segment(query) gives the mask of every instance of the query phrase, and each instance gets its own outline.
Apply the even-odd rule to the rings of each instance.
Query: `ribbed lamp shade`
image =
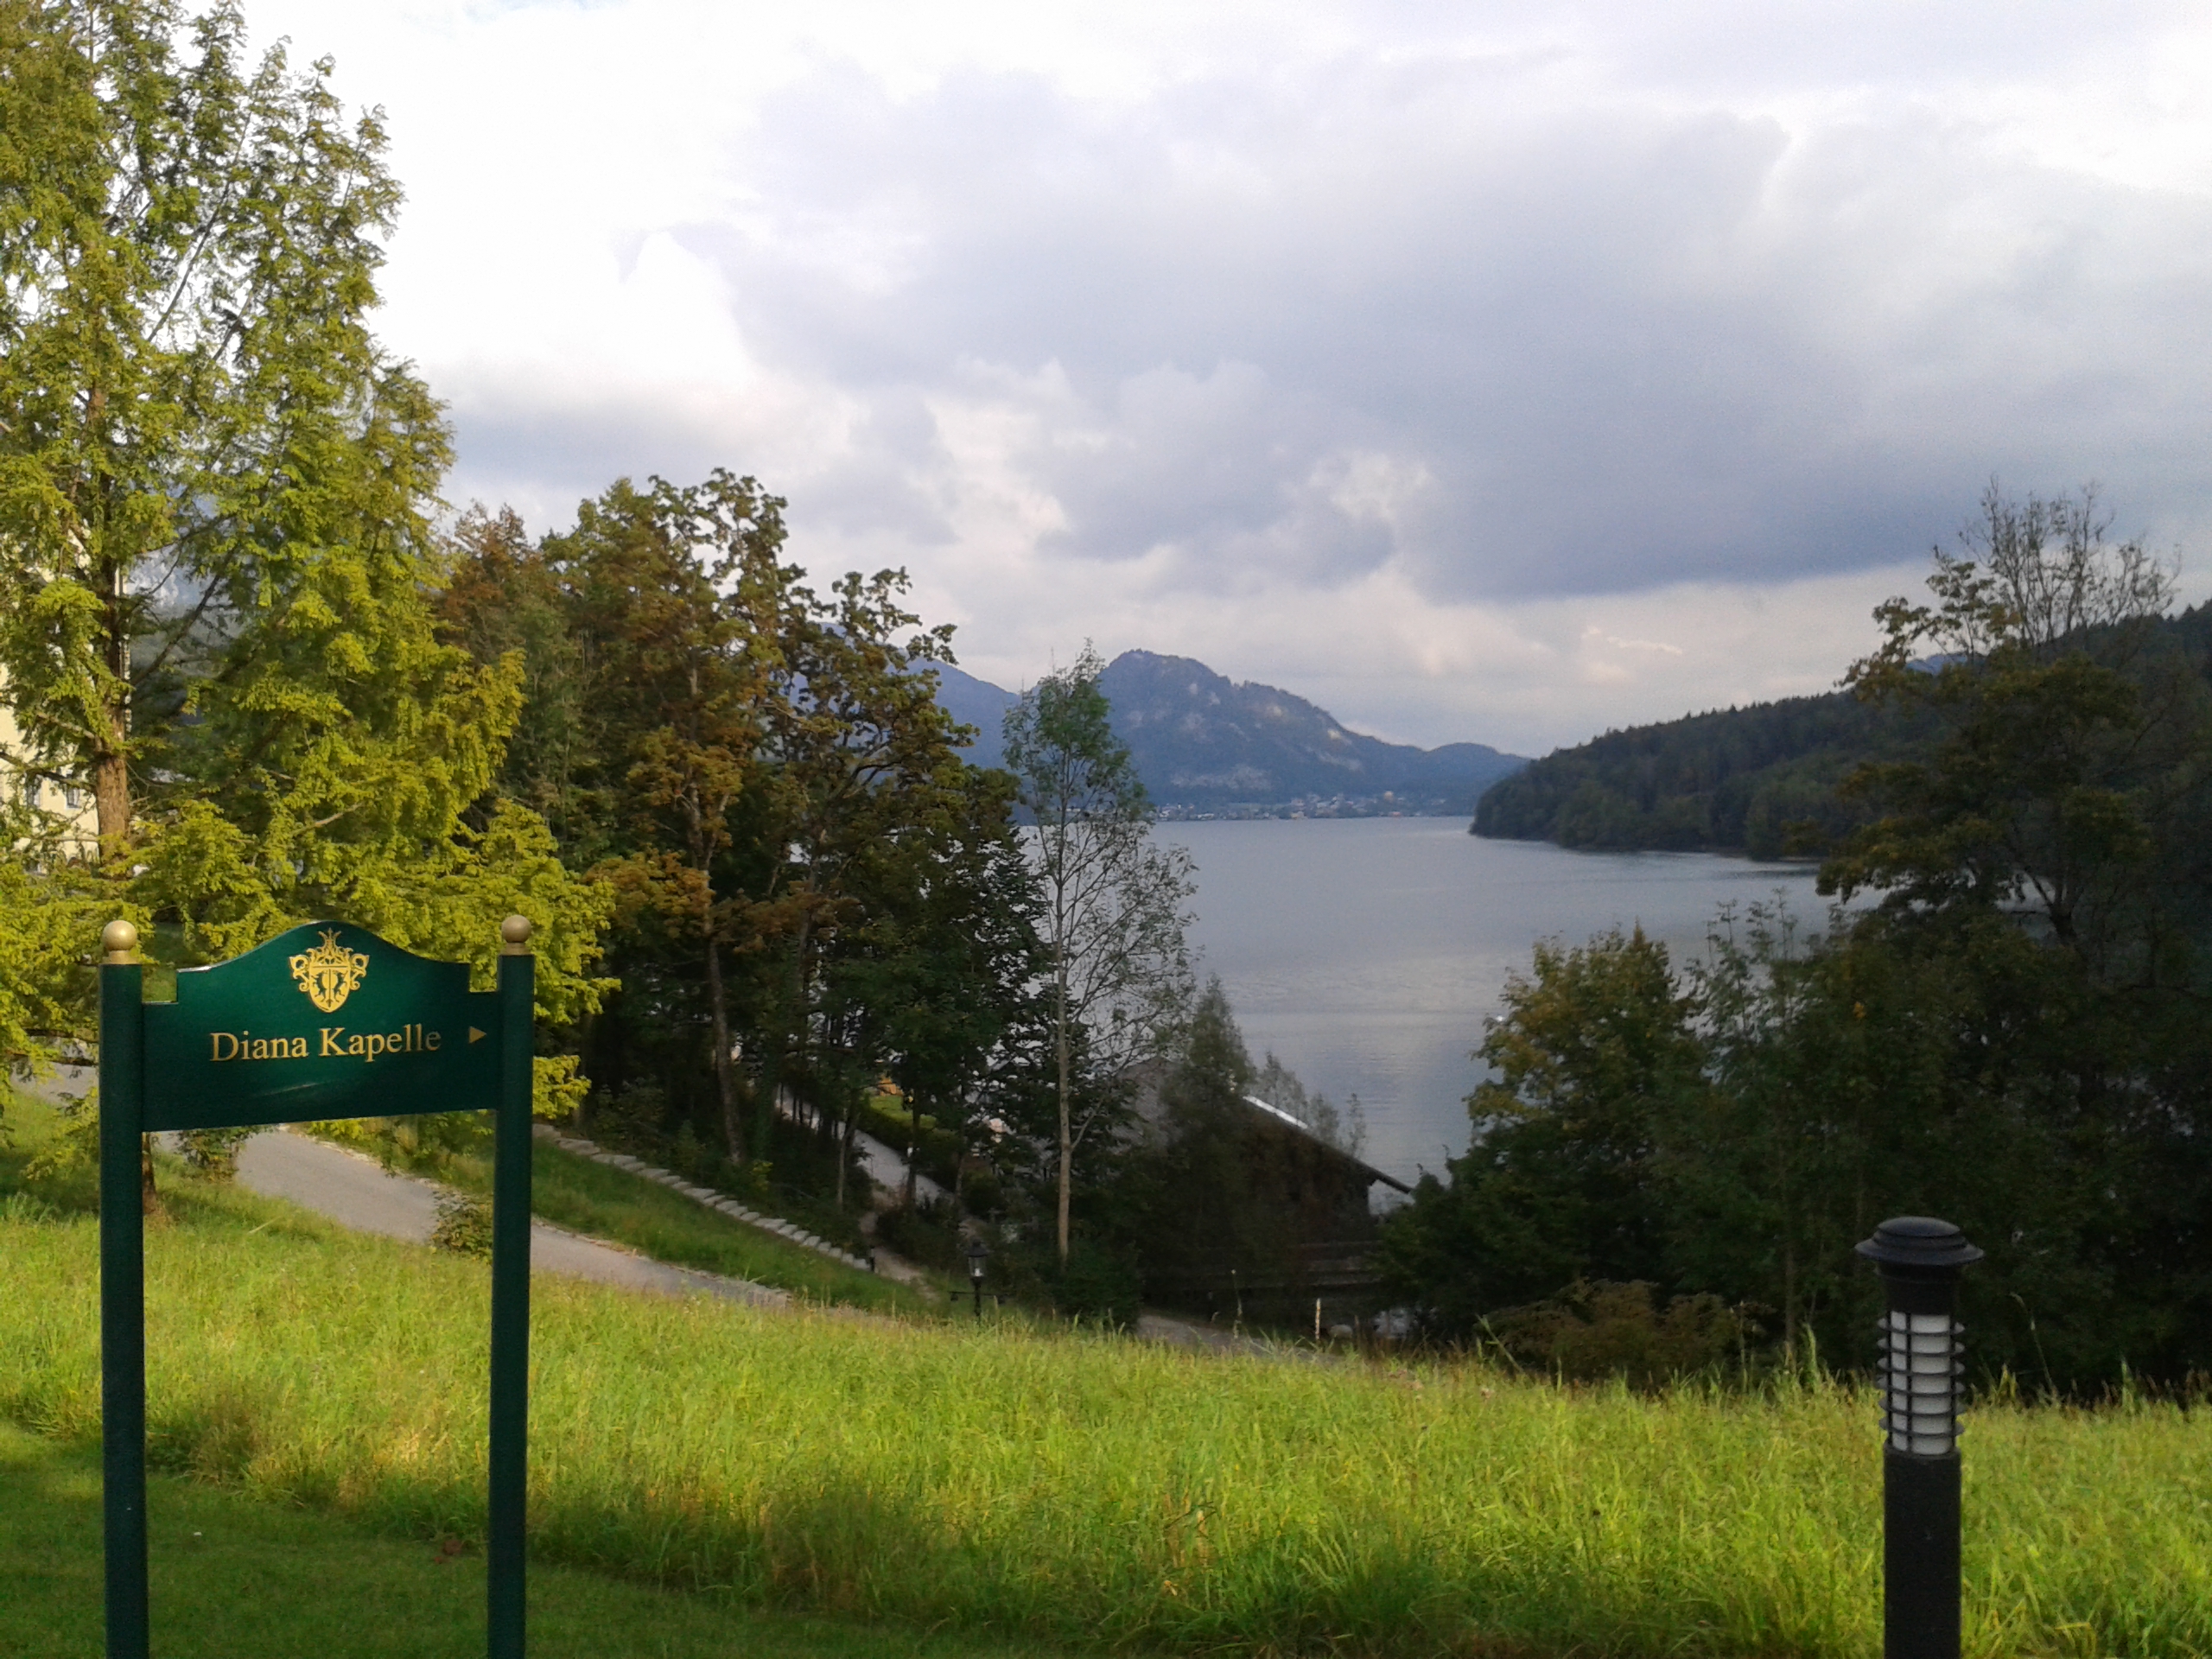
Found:
[[[1889,1447],[1902,1455],[1945,1457],[1957,1449],[1959,1382],[1963,1373],[1962,1327],[1953,1310],[1955,1287],[1961,1269],[1983,1256],[1954,1224],[1931,1217],[1902,1217],[1885,1221],[1856,1251],[1879,1266],[1889,1294],[1889,1306],[1878,1323],[1882,1358],[1884,1425]]]
[[[1883,1363],[1884,1425],[1891,1449],[1915,1456],[1944,1456],[1955,1450],[1959,1431],[1957,1422],[1958,1381],[1963,1371],[1961,1324],[1945,1314],[1887,1313],[1880,1323]]]

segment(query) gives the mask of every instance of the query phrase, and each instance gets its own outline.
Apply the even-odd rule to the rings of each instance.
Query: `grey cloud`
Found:
[[[1024,454],[1023,461],[1069,512],[1071,529],[1043,538],[1042,548],[1089,557],[1126,558],[1164,550],[1174,556],[1182,582],[1199,586],[1233,585],[1241,571],[1307,582],[1340,579],[1373,567],[1389,556],[1392,539],[1372,516],[1345,510],[1333,499],[1345,469],[1330,449],[1363,424],[1308,396],[1284,392],[1250,364],[1224,363],[1203,375],[1165,367],[1130,376],[1103,398],[1083,442],[1055,443],[1049,436]]]
[[[1033,77],[969,74],[905,101],[836,65],[769,105],[732,164],[763,208],[746,227],[690,227],[684,242],[721,264],[752,348],[781,371],[829,379],[874,412],[803,494],[826,522],[938,541],[950,534],[929,482],[950,467],[925,400],[992,395],[1029,413],[1038,436],[1013,459],[1068,515],[1047,556],[1116,560],[1167,550],[1177,582],[1215,588],[1259,577],[1330,586],[1397,556],[1440,598],[1619,591],[1694,577],[1764,581],[1857,569],[1910,555],[1955,523],[1991,473],[2050,489],[2096,475],[2124,512],[2155,519],[2198,517],[2208,421],[2196,369],[2211,289],[2206,202],[2119,187],[1991,151],[1979,130],[1901,99],[1881,113],[1789,130],[1769,117],[1541,94],[1541,60],[1427,58],[1395,67],[1347,58],[1320,71],[1183,85],[1141,106],[1079,104]],[[1330,481],[1376,458],[1423,484],[1389,514],[1347,509]],[[711,460],[702,435],[669,429],[616,446]],[[467,428],[471,457],[533,439],[498,423]]]
[[[609,401],[579,407],[503,395],[498,387],[471,389],[454,401],[452,411],[456,430],[456,464],[445,493],[457,505],[474,500],[514,506],[535,530],[572,524],[577,502],[599,494],[620,477],[640,484],[655,474],[683,483],[702,476],[716,464],[743,469],[743,458],[731,456],[709,426],[655,405]]]
[[[1414,73],[1345,66],[1312,83],[1193,86],[1137,111],[1077,107],[1028,79],[972,78],[902,105],[849,78],[816,83],[772,111],[754,166],[771,198],[855,216],[907,246],[909,267],[881,292],[859,292],[734,238],[721,249],[754,334],[853,385],[944,385],[963,361],[1064,369],[1102,443],[1043,447],[1027,463],[1070,512],[1065,553],[1112,558],[1168,543],[1198,561],[1262,556],[1314,582],[1338,580],[1396,550],[1440,596],[1601,590],[1696,576],[1765,580],[1891,561],[1955,518],[1991,470],[2053,487],[2094,473],[2133,512],[2196,507],[2205,430],[2194,358],[2205,319],[2205,203],[2126,190],[1982,153],[1975,133],[1922,111],[1789,134],[1770,118],[1599,108],[1516,114],[1489,63],[1453,76],[1426,63]],[[1435,501],[1392,537],[1345,536],[1300,496],[1306,480],[1351,448],[1392,454],[1435,480]]]
[[[920,395],[911,387],[878,390],[868,400],[868,413],[853,435],[849,446],[820,470],[788,487],[793,519],[855,537],[884,531],[917,546],[944,545],[957,537],[927,484],[928,478],[946,464],[933,419]]]

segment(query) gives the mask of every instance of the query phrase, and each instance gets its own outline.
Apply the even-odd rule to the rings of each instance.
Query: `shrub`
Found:
[[[1068,1259],[1054,1277],[1052,1287],[1054,1305],[1061,1314],[1117,1328],[1133,1325],[1138,1318],[1141,1281],[1135,1262],[1093,1242],[1079,1238],[1073,1242]]]
[[[1489,1322],[1493,1336],[1514,1359],[1574,1380],[1619,1376],[1637,1389],[1656,1389],[1674,1379],[1719,1368],[1740,1357],[1752,1330],[1751,1309],[1730,1306],[1712,1294],[1675,1297],[1659,1309],[1650,1283],[1578,1281],[1554,1298],[1497,1315]]]
[[[891,1249],[922,1265],[964,1275],[967,1270],[963,1242],[950,1204],[925,1199],[910,1211],[901,1206],[878,1213],[874,1236]]]
[[[492,1207],[486,1200],[474,1194],[455,1192],[442,1195],[436,1202],[437,1218],[430,1239],[433,1248],[467,1255],[488,1258],[492,1249],[493,1227]]]
[[[257,1131],[251,1128],[224,1128],[185,1131],[178,1135],[179,1148],[188,1166],[200,1178],[217,1181],[228,1181],[236,1179],[239,1147]]]

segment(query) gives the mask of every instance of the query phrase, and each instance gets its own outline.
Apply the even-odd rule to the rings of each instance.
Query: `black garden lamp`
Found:
[[[982,1290],[986,1262],[991,1252],[980,1239],[974,1239],[967,1245],[966,1255],[973,1290],[976,1319],[980,1322],[982,1309]]]
[[[1984,1256],[1952,1224],[1930,1217],[1906,1217],[1886,1220],[1856,1250],[1879,1268],[1887,1303],[1881,1322],[1884,1416],[1884,1659],[1959,1659],[1961,1649],[1961,1465],[1957,1446],[1962,1329],[1956,1318],[1956,1292],[1962,1269]]]

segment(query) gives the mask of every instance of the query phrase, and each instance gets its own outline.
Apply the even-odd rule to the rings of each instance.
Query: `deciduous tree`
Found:
[[[1154,1054],[1192,995],[1185,906],[1194,889],[1188,853],[1153,845],[1147,801],[1126,749],[1109,729],[1108,701],[1097,683],[1103,663],[1088,645],[1075,664],[1031,687],[1005,717],[1005,755],[1036,830],[1032,860],[1040,893],[1039,919],[1050,963],[1049,1014],[1053,1033],[1057,1115],[1057,1248],[1063,1264],[1070,1255],[1073,1159],[1133,1064]],[[1077,1075],[1079,1055],[1088,1076]]]
[[[1821,872],[1823,892],[1878,891],[1898,913],[1980,907],[2028,912],[2094,975],[2151,981],[2176,973],[2186,930],[2175,901],[2202,906],[2211,870],[2199,836],[2186,832],[2206,805],[2202,758],[2212,750],[2212,701],[2202,677],[2159,623],[2173,596],[2173,576],[2136,541],[2113,544],[2094,493],[2015,502],[1993,485],[1964,537],[1967,557],[1937,551],[1926,606],[1893,598],[1876,612],[1885,634],[1882,648],[1853,666],[1847,681],[1862,699],[1921,712],[1935,733],[1925,753],[1909,760],[1861,766],[1846,786],[1884,814],[1850,838]]]
[[[1638,931],[1600,936],[1577,948],[1545,941],[1535,946],[1532,974],[1509,978],[1503,1016],[1492,1024],[1477,1055],[1495,1071],[1466,1102],[1474,1130],[1469,1152],[1449,1164],[1449,1185],[1427,1175],[1384,1229],[1383,1264],[1395,1287],[1422,1302],[1444,1330],[1465,1332],[1486,1312],[1549,1296],[1575,1279],[1668,1281],[1660,1173],[1662,1146],[1697,1103],[1704,1084],[1694,1002],[1675,979],[1665,946]]]
[[[594,775],[564,779],[571,843],[603,853],[607,876],[695,952],[706,982],[713,1071],[725,1143],[733,1159],[744,1148],[725,957],[759,926],[750,898],[731,888],[725,861],[733,840],[733,810],[762,779],[763,709],[776,642],[750,626],[748,609],[797,575],[777,561],[783,537],[779,500],[720,470],[698,486],[679,487],[658,480],[645,492],[623,480],[581,508],[575,530],[547,540],[544,554],[563,593],[573,648],[586,664],[590,736],[575,748]]]
[[[234,7],[190,18],[167,0],[21,0],[0,8],[0,664],[32,773],[91,780],[112,902],[175,928],[149,938],[193,962],[234,953],[310,915],[343,914],[413,950],[492,964],[499,917],[519,910],[537,925],[539,1015],[565,1024],[593,1007],[605,983],[590,976],[609,900],[561,866],[542,822],[522,808],[481,811],[520,704],[518,655],[482,664],[438,638],[433,601],[447,568],[432,523],[449,442],[439,405],[369,331],[377,271],[398,203],[378,113],[348,118],[329,88],[329,62],[296,74],[281,47],[252,60]],[[569,1066],[546,1062],[540,1098],[560,1098]]]

